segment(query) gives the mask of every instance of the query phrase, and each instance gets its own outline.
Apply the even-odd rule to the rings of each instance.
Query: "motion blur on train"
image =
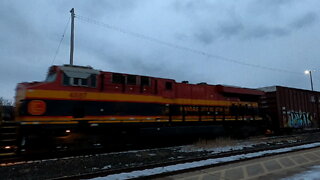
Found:
[[[254,133],[259,125],[264,123],[259,113],[257,101],[264,92],[256,90],[217,85],[209,85],[205,83],[193,84],[186,82],[178,83],[171,79],[167,79],[100,71],[87,67],[65,65],[63,66],[52,66],[49,71],[45,82],[21,83],[17,86],[16,105],[16,121],[21,124],[21,133],[24,138],[36,137],[57,136],[75,133],[89,135],[98,134],[104,136],[104,139],[110,143],[114,143],[135,137],[148,139],[154,137],[161,136],[189,138],[224,133],[227,127],[233,132],[245,129],[244,133]]]
[[[318,129],[320,96],[318,92],[278,86],[255,89],[221,85],[212,85],[205,83],[191,84],[186,81],[180,82],[170,79],[102,71],[89,67],[68,65],[50,67],[45,81],[41,82],[21,83],[17,85],[16,92],[14,119],[10,120],[6,118],[2,124],[13,122],[17,136],[15,145],[21,148],[26,147],[33,142],[42,143],[61,140],[74,145],[90,138],[90,144],[110,144],[119,143],[129,140],[151,140],[163,137],[170,139],[196,139],[200,137],[212,137],[224,135],[228,136],[245,137],[258,134],[297,130]]]

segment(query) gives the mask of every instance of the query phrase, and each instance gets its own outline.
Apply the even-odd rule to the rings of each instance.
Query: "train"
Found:
[[[284,132],[308,130],[316,130],[319,128],[320,120],[320,93],[316,91],[280,86],[271,86],[269,87],[259,88],[266,93],[260,97],[259,105],[266,123],[268,124],[268,128],[276,132]]]
[[[262,120],[258,113],[258,105],[257,101],[262,92],[258,90],[223,86],[219,85],[215,86],[202,83],[196,85],[187,83],[186,81],[179,83],[171,79],[167,79],[110,72],[99,71],[90,67],[63,65],[65,66],[54,66],[49,69],[45,82],[21,83],[17,85],[16,106],[16,119],[23,127],[23,134],[38,133],[53,133],[69,131],[73,131],[78,128],[87,129],[92,129],[96,132],[101,129],[109,136],[122,134],[131,135],[135,133],[151,135],[176,135],[202,133],[214,131],[220,131],[222,122],[233,123],[244,120],[254,123]]]
[[[98,70],[88,66],[62,65],[50,67],[44,82],[19,83],[16,89],[14,117],[12,121],[4,120],[0,128],[5,129],[11,129],[13,136],[5,136],[5,131],[0,131],[0,137],[5,137],[0,142],[8,142],[12,139],[11,143],[2,146],[4,150],[13,147],[22,149],[33,145],[32,141],[42,145],[46,142],[53,145],[58,139],[70,143],[79,144],[84,139],[90,139],[91,144],[103,143],[112,144],[126,141],[130,139],[147,139],[152,141],[158,137],[164,137],[168,139],[178,138],[183,139],[213,136],[224,134],[240,137],[246,137],[256,134],[270,133],[287,129],[317,129],[319,125],[319,92],[276,86],[256,89],[222,85],[212,85],[205,83],[191,84],[187,81],[177,82],[172,79],[161,78]]]

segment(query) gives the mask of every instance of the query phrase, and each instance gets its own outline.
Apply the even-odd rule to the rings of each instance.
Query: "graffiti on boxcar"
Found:
[[[288,117],[287,122],[287,127],[294,128],[298,128],[311,127],[312,123],[312,118],[313,120],[311,113],[307,112],[300,112],[291,111],[287,112]]]

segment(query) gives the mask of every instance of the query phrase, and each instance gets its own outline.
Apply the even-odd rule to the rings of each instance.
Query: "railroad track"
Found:
[[[159,163],[155,163],[144,165],[137,166],[133,167],[113,169],[109,170],[105,170],[77,175],[67,176],[56,178],[54,179],[87,179],[99,177],[104,177],[112,179],[117,179],[117,175],[122,174],[122,177],[131,177],[128,179],[149,179],[158,178],[170,175],[178,174],[191,171],[217,166],[224,165],[230,163],[257,158],[273,155],[296,151],[303,150],[315,147],[313,146],[307,146],[303,148],[295,148],[297,147],[301,147],[312,144],[315,145],[320,146],[320,140],[315,141],[311,141],[301,142],[289,144],[285,144],[274,146],[267,148],[264,147],[251,149],[239,150],[221,153],[213,155],[209,155],[204,157],[187,158],[180,160],[168,161]],[[196,165],[188,168],[181,168],[181,167],[196,163],[205,164],[200,166]],[[219,159],[222,161],[217,163],[209,163],[210,159],[212,161]],[[171,169],[173,168],[177,168],[177,170],[171,171],[164,171],[160,169]],[[250,156],[244,159],[239,158],[240,156],[246,154]],[[220,159],[226,158],[228,157],[234,160],[228,161],[224,161]],[[290,151],[283,151],[278,149],[284,149],[289,148],[295,149]],[[262,152],[266,152],[267,151],[271,151],[262,155],[256,155]],[[136,174],[142,174],[146,172],[146,176],[139,176]]]
[[[9,121],[2,121],[0,125],[0,159],[3,158],[11,158],[15,156],[17,152],[18,142],[18,135],[19,127],[15,122]]]
[[[10,145],[11,148],[6,151],[6,153],[0,153],[0,163],[5,164],[13,164],[18,162],[35,161],[40,161],[50,159],[65,158],[71,156],[86,156],[94,154],[109,153],[126,152],[124,151],[137,150],[150,149],[167,147],[173,144],[164,144],[138,145],[131,147],[132,143],[129,144],[125,144],[113,147],[104,147],[90,148],[78,149],[70,148],[48,149],[32,151],[33,150],[29,151],[18,149],[16,145]],[[55,145],[59,147],[64,147],[63,143],[62,145]],[[8,146],[8,144],[5,145]],[[1,144],[1,139],[0,142]]]
[[[6,163],[1,163],[0,173],[9,179],[18,175],[22,177],[29,174],[17,174],[17,169],[22,168],[19,172],[22,172],[33,167],[37,167],[37,171],[34,171],[34,175],[40,174],[39,179],[81,179],[112,175],[113,174],[123,173],[135,171],[140,171],[146,169],[150,169],[167,166],[173,166],[177,164],[189,163],[195,161],[202,161],[207,159],[228,157],[246,153],[254,153],[263,150],[269,150],[287,147],[290,146],[295,146],[320,141],[320,133],[314,133],[310,134],[306,133],[306,134],[270,137],[261,137],[253,141],[264,142],[275,142],[272,140],[277,140],[276,142],[282,142],[282,139],[299,139],[300,142],[285,144],[261,145],[253,147],[221,153],[213,155],[209,155],[200,153],[196,154],[191,153],[179,152],[169,153],[164,156],[155,155],[153,159],[151,159],[147,156],[138,157],[137,159],[131,158],[138,153],[142,154],[155,153],[160,152],[160,154],[167,150],[169,148],[166,148],[133,151],[130,156],[130,151],[126,152],[96,152],[92,151],[78,154],[75,153],[59,155],[54,153],[50,157],[46,155],[42,157],[37,155],[26,158],[15,161],[13,160],[6,165]],[[182,159],[176,160],[171,159],[167,157],[181,156],[185,156]],[[52,168],[48,168],[38,169],[40,163],[43,166],[48,166],[48,161]],[[76,171],[70,172],[64,170],[68,167],[72,169],[76,169]],[[53,173],[49,176],[42,176],[40,175],[49,172]],[[104,165],[110,166],[110,168],[103,170]],[[98,166],[96,165],[102,162],[106,163],[102,166]],[[6,172],[11,170],[9,169],[14,169],[11,174]],[[59,166],[62,167],[53,170],[51,169]],[[124,168],[125,163],[130,166]],[[53,158],[55,162],[50,162]],[[134,165],[136,161],[139,165]],[[33,161],[37,159],[39,159],[33,163]],[[70,167],[71,163],[74,166]],[[65,159],[72,159],[70,161]]]

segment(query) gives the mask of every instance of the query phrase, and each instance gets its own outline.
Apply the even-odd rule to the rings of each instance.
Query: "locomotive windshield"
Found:
[[[57,74],[54,68],[55,67],[51,67],[49,70],[45,81],[48,82],[54,82],[56,78]]]

